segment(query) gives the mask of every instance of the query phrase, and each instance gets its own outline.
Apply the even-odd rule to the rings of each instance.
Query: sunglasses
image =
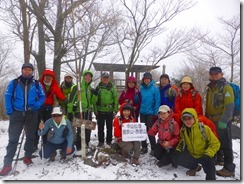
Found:
[[[57,117],[61,117],[63,115],[55,114],[51,116],[55,118]]]

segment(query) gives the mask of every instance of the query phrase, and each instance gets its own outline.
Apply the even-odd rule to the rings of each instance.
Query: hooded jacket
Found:
[[[129,118],[124,118],[123,113],[123,107],[127,104],[125,103],[121,105],[119,111],[120,109],[120,115],[122,116],[114,118],[113,127],[114,125],[114,136],[117,140],[117,142],[121,142],[122,140],[122,124],[125,123],[136,122],[136,121],[135,117],[134,119],[131,113]]]
[[[206,138],[204,138],[200,130],[198,117],[196,112],[195,109],[191,108],[186,108],[182,113],[182,114],[186,112],[192,114],[195,121],[195,123],[190,128],[186,127],[183,123],[183,125],[180,132],[180,140],[178,145],[176,149],[179,151],[184,151],[182,150],[187,149],[192,156],[196,158],[202,157],[203,155],[207,155],[213,158],[215,154],[216,154],[220,147],[220,143],[218,139],[211,130],[208,126],[204,125],[205,132],[206,134]]]
[[[84,112],[88,110],[91,111],[93,110],[93,97],[91,85],[92,80],[88,83],[84,80],[84,76],[89,73],[92,77],[93,75],[93,74],[90,70],[86,70],[83,72],[82,79],[82,80],[80,84],[81,96],[82,111]],[[68,101],[67,107],[68,113],[72,113],[79,112],[80,108],[79,109],[78,94],[78,90],[77,85],[74,85],[71,90],[71,92]],[[85,116],[84,118],[86,118]]]
[[[40,80],[40,84],[41,83],[44,90],[46,97],[46,101],[45,99],[44,105],[48,105],[53,106],[54,104],[54,97],[55,97],[59,100],[65,101],[64,100],[66,99],[64,95],[59,87],[59,86],[55,78],[55,74],[54,71],[46,69],[46,71],[45,69]],[[46,86],[44,82],[44,76],[46,75],[51,75],[53,78],[52,82],[50,86],[50,90],[48,92]]]
[[[119,103],[120,105],[126,102],[126,100],[130,100],[130,104],[134,107],[136,115],[137,114],[139,114],[139,112],[141,101],[141,95],[139,89],[135,86],[137,85],[136,78],[132,76],[128,77],[128,78],[126,82],[126,89],[122,91],[122,92],[119,98]],[[135,85],[133,88],[129,88],[128,85],[128,81],[133,81]]]
[[[160,93],[158,87],[154,85],[155,81],[154,80],[150,80],[152,81],[147,85],[143,82],[141,85],[140,89],[141,95],[142,100],[140,108],[140,113],[144,115],[157,115],[160,104]]]

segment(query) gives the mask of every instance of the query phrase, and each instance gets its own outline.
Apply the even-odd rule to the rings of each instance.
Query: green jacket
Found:
[[[62,92],[68,100],[69,94],[70,94],[72,89],[75,85],[72,81],[71,87],[68,87],[66,86],[64,81],[63,81],[60,86]]]
[[[80,89],[81,95],[80,93],[81,98],[82,110],[84,112],[88,110],[91,111],[93,110],[93,99],[92,89],[90,85],[92,83],[86,83],[84,79],[84,75],[88,73],[90,73],[93,77],[93,73],[89,70],[85,70],[82,76],[83,76],[82,80],[80,84]],[[67,107],[68,114],[69,113],[73,113],[73,114],[80,111],[80,108],[78,98],[78,89],[77,85],[76,85],[72,87],[71,92],[69,96]]]
[[[233,115],[234,109],[234,95],[232,87],[226,82],[225,78],[221,78],[216,85],[212,86],[210,82],[207,86],[206,102],[206,106],[205,115],[214,122],[216,123],[216,122],[220,121],[224,123],[228,123],[231,119]]]
[[[118,95],[116,90],[114,86],[110,81],[106,87],[101,81],[96,88],[96,98],[97,96],[96,102],[94,108],[94,112],[99,112],[97,111],[104,112],[112,112],[117,113],[118,111]]]
[[[196,158],[202,157],[204,154],[209,156],[213,158],[215,154],[216,154],[220,147],[220,143],[218,139],[211,130],[208,126],[204,125],[204,126],[206,137],[205,139],[204,136],[200,136],[202,135],[199,125],[199,121],[195,109],[191,108],[185,108],[182,113],[188,112],[188,113],[192,114],[195,120],[195,122],[192,126],[191,128],[186,127],[183,123],[183,125],[180,132],[180,139],[179,144],[178,144],[176,149],[179,151],[184,151],[182,150],[187,149],[192,156]]]

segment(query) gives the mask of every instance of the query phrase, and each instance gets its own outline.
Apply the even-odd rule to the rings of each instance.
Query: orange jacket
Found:
[[[182,124],[181,119],[180,119],[182,111],[186,108],[194,108],[196,111],[198,116],[199,115],[203,115],[202,101],[201,97],[199,93],[196,89],[192,88],[184,92],[182,89],[181,89],[175,100],[174,111],[174,118],[177,122],[181,128]]]

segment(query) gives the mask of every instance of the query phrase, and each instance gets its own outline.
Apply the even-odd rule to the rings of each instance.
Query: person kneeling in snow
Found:
[[[139,164],[140,150],[140,141],[127,141],[129,142],[122,141],[122,125],[123,123],[127,123],[136,122],[136,119],[132,117],[133,107],[130,105],[126,103],[125,103],[120,106],[120,112],[121,116],[114,119],[114,124],[113,122],[114,128],[114,135],[120,148],[121,148],[120,152],[123,157],[128,158],[129,158],[130,154],[128,153],[133,152],[133,159],[131,160],[132,164],[138,165]]]
[[[185,173],[190,176],[195,176],[196,172],[200,171],[202,167],[206,175],[206,180],[216,180],[216,173],[215,162],[214,157],[220,147],[220,143],[218,139],[207,125],[203,125],[202,123],[199,123],[198,117],[195,109],[191,108],[185,108],[181,115],[181,120],[183,121],[183,125],[181,129],[180,136],[180,140],[175,152],[172,155],[172,162],[175,164],[180,165],[184,167],[190,169]]]
[[[50,161],[54,161],[55,159],[56,154],[56,150],[61,149],[61,159],[65,159],[67,154],[68,155],[72,154],[75,150],[74,146],[73,145],[73,134],[72,127],[70,121],[63,116],[62,112],[60,107],[54,107],[52,113],[52,118],[48,119],[45,123],[45,125],[42,121],[39,125],[38,135],[41,136],[46,134],[47,132],[47,142],[44,146],[44,158],[50,158]],[[42,159],[42,149],[39,153],[39,154]]]
[[[154,155],[159,161],[156,166],[160,167],[165,166],[171,163],[171,156],[170,156],[175,149],[179,141],[179,132],[180,132],[178,123],[173,119],[173,113],[171,109],[167,105],[163,105],[159,107],[158,114],[158,118],[151,128],[147,131],[150,136],[155,136],[158,132],[158,140],[154,150]]]

